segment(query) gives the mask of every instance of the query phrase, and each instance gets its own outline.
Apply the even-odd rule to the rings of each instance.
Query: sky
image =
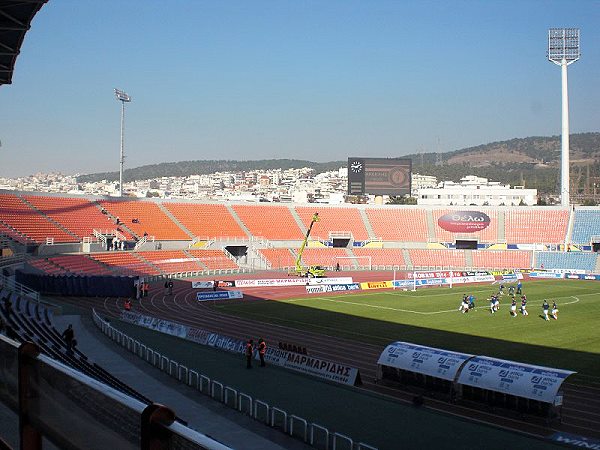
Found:
[[[568,68],[571,133],[600,131],[600,0],[421,1],[355,0],[227,0],[50,0],[34,18],[18,57],[11,85],[0,86],[0,176],[13,177],[43,172],[90,173],[119,170],[121,104],[114,98],[114,88],[120,88],[133,97],[125,109],[125,168],[164,162],[211,159],[251,160],[289,158],[322,162],[346,159],[350,156],[395,157],[417,152],[444,152],[517,137],[559,135],[561,131],[561,69],[546,59],[548,27],[580,27],[582,58]]]

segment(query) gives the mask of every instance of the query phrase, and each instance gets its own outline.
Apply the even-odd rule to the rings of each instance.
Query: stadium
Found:
[[[0,190],[0,448],[140,449],[335,449],[363,450],[409,448],[600,448],[600,344],[597,331],[600,297],[600,208],[577,206],[467,206],[457,207],[368,204],[320,205],[121,198]],[[348,194],[402,195],[410,192],[410,161],[384,158],[349,158]],[[32,19],[46,1],[11,2],[2,19],[20,26],[5,26],[0,43],[6,50],[2,84],[9,84],[20,45]]]

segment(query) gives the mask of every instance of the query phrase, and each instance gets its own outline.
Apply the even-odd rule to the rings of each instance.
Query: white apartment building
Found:
[[[471,205],[482,206],[516,206],[523,204],[530,206],[537,203],[537,189],[526,189],[522,186],[511,187],[510,185],[503,185],[498,182],[491,182],[487,179],[474,176],[468,176],[461,179],[459,183],[449,181],[440,183],[436,188],[423,188],[418,191],[417,202],[418,205],[467,206]]]

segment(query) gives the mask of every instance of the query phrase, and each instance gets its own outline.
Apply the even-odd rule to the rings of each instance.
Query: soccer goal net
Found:
[[[372,256],[354,256],[338,257],[333,257],[333,263],[332,265],[333,269],[337,269],[339,263],[340,270],[371,270],[372,266]]]

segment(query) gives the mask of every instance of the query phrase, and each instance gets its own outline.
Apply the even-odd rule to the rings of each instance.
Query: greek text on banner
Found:
[[[197,300],[200,301],[220,300],[227,299],[240,299],[244,297],[241,291],[219,291],[217,292],[197,292]]]

